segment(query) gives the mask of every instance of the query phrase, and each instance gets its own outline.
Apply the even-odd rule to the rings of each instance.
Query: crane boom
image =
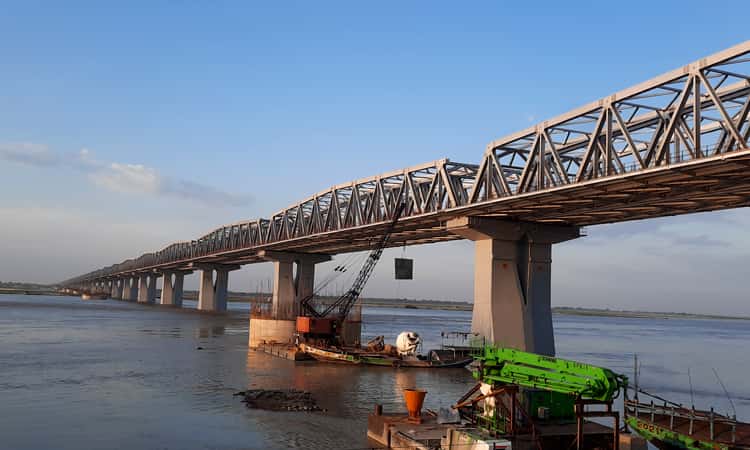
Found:
[[[319,311],[311,304],[314,294],[307,297],[301,301],[301,305],[304,312],[313,317],[328,317],[332,313],[338,309],[337,317],[341,320],[345,319],[349,312],[356,302],[375,268],[405,207],[405,202],[398,202],[391,221],[377,245],[373,248],[364,263],[358,275],[350,288],[340,297],[334,302],[327,306],[323,311]]]

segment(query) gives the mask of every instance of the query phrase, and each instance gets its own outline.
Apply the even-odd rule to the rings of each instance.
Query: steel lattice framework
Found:
[[[445,228],[446,220],[462,216],[495,216],[520,221],[588,225],[746,206],[750,203],[750,181],[746,175],[750,162],[750,45],[749,41],[489,144],[480,165],[458,163],[445,159],[332,187],[266,218],[224,226],[193,241],[175,243],[158,251],[63,282],[66,286],[135,272],[186,267],[202,263],[246,263],[260,261],[259,250],[335,253],[365,250],[380,238],[392,217],[397,204],[402,201],[406,206],[389,242],[391,246],[436,242],[460,238]]]

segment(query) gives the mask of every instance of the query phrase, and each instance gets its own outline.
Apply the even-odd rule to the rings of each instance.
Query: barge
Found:
[[[397,354],[381,352],[373,352],[358,348],[326,348],[300,342],[299,349],[315,359],[322,362],[391,367],[398,368],[402,367],[423,368],[461,368],[466,366],[474,360],[470,357],[460,357],[456,360],[453,353],[441,350],[432,350],[426,355],[412,355],[402,356]]]
[[[381,406],[368,417],[368,438],[389,448],[415,448],[429,450],[451,450],[457,448],[476,450],[513,449],[554,450],[558,449],[623,450],[647,450],[647,442],[660,449],[715,450],[750,450],[750,424],[716,412],[685,407],[639,389],[628,384],[628,378],[605,368],[578,362],[504,348],[486,346],[478,357],[473,373],[477,383],[449,409],[421,412],[421,400],[414,406],[414,389],[404,391],[409,414],[383,414]],[[613,406],[617,399],[622,401],[622,414]],[[639,395],[652,397],[647,403],[639,399]]]

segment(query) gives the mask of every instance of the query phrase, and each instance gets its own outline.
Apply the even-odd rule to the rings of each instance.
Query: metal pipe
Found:
[[[674,412],[674,407],[671,407],[670,414],[670,430],[673,430],[674,424],[674,416],[675,410]]]
[[[613,414],[614,422],[614,435],[613,450],[619,450],[619,413],[615,411]]]
[[[693,433],[694,415],[694,411],[695,413],[694,406],[692,410],[691,410],[689,426],[689,435],[692,435]]]

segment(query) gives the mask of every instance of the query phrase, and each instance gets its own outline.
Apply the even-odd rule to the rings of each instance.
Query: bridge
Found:
[[[550,300],[551,245],[580,236],[580,227],[593,225],[743,207],[750,205],[750,146],[750,40],[488,144],[479,164],[440,160],[330,187],[270,216],[224,226],[194,240],[174,243],[160,250],[61,282],[63,288],[108,294],[112,297],[154,303],[157,277],[164,277],[161,304],[180,305],[184,274],[201,270],[199,310],[224,311],[229,273],[244,264],[271,261],[275,264],[273,310],[266,322],[251,319],[251,343],[269,339],[289,339],[301,299],[313,292],[315,264],[330,259],[332,255],[369,249],[385,232],[399,204],[405,204],[388,246],[414,245],[468,238],[475,242],[475,264],[473,329],[494,342],[540,353],[554,354]]]

